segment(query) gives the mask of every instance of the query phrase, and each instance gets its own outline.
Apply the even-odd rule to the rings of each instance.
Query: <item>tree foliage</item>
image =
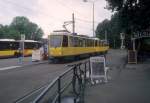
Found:
[[[13,20],[10,25],[5,25],[4,27],[1,23],[0,28],[0,38],[7,38],[20,39],[20,35],[23,34],[26,36],[26,39],[30,39],[37,40],[41,39],[41,38],[43,35],[44,34],[42,29],[38,27],[38,25],[34,23],[30,22],[28,18],[22,16],[20,17],[19,15],[17,18],[16,16]]]
[[[117,11],[119,14],[121,18],[120,20],[122,28],[124,28],[124,31],[130,33],[136,32],[138,31],[142,31],[150,27],[150,17],[149,19],[150,13],[150,0],[105,0],[109,3],[108,4],[107,8],[112,10],[113,11]]]
[[[101,39],[105,39],[105,34],[107,34],[107,38],[109,42],[111,47],[115,47],[115,48],[120,46],[120,37],[121,29],[119,25],[120,25],[119,19],[119,15],[117,13],[113,15],[112,14],[111,20],[109,20],[105,19],[105,20],[98,24],[96,31],[96,36],[100,38]],[[115,46],[114,44],[115,41]]]
[[[104,38],[105,32],[106,30],[107,32],[109,41],[110,41],[112,47],[114,43],[114,40],[116,40],[116,43],[119,47],[119,43],[120,33],[122,33],[122,32],[126,34],[126,38],[129,39],[133,33],[140,32],[141,32],[149,28],[150,28],[150,0],[106,0],[107,2],[107,6],[106,6],[108,10],[110,10],[115,13],[111,16],[111,20],[105,20],[100,23],[99,24],[97,28],[96,33],[97,37],[99,37]]]

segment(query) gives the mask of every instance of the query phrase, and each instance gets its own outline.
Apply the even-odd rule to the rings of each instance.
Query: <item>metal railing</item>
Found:
[[[84,61],[84,62],[71,65],[70,66],[69,64],[70,68],[59,76],[44,88],[44,90],[37,95],[37,93],[35,98],[35,95],[32,95],[27,98],[28,97],[24,98],[14,103],[65,103],[67,102],[63,102],[68,98],[71,98],[73,102],[71,103],[78,103],[76,102],[84,103],[84,92],[86,81],[87,75],[87,71],[89,71],[90,64],[88,59],[88,61]],[[34,96],[33,98],[31,97]]]

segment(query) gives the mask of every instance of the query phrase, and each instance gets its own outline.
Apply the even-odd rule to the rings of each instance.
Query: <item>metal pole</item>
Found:
[[[115,46],[116,42],[114,38],[114,49],[116,48],[116,44]]]
[[[22,55],[23,61],[24,59],[24,40],[22,41],[23,45],[22,43],[23,48]]]
[[[74,12],[72,15],[72,32],[74,35],[75,31],[75,23]]]
[[[135,38],[133,38],[133,51],[135,51]]]
[[[58,103],[61,103],[61,79],[60,81],[61,77],[59,77],[58,80]]]
[[[95,33],[94,26],[94,8],[95,6],[93,1],[93,37],[95,37]]]
[[[107,41],[107,31],[105,29],[105,41]]]
[[[87,76],[86,75],[87,68],[86,63],[88,62],[85,62],[85,72],[84,77],[85,81]]]

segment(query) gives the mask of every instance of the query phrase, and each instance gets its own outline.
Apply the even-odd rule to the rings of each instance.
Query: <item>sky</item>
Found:
[[[62,26],[64,22],[73,20],[72,19],[72,13],[74,13],[75,17],[75,32],[79,34],[91,36],[93,35],[92,28],[92,22],[93,18],[92,13],[92,5],[93,1],[94,1],[95,6],[94,10],[95,28],[95,30],[98,24],[99,23],[105,19],[110,19],[111,15],[111,12],[103,8],[106,6],[106,1],[104,0],[87,0],[89,2],[83,2],[83,0],[0,0],[0,24],[4,24],[5,25],[10,24],[14,17],[19,16],[26,16],[30,21],[35,23],[39,25],[38,26],[42,28],[44,32],[44,36],[42,37],[46,38],[52,31],[57,30],[63,29]],[[73,29],[72,28],[71,24],[67,26],[68,30],[70,31]]]

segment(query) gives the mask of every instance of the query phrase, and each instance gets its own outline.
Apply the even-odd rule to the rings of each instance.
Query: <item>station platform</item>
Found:
[[[111,54],[109,51],[106,58],[107,60],[107,65],[111,68],[108,73],[109,79],[108,83],[100,83],[93,85],[89,85],[86,87],[85,94],[85,103],[150,103],[150,64],[149,66],[150,61],[149,60],[139,64],[127,64],[127,59],[126,61],[127,56],[126,51],[120,50],[111,50]]]

